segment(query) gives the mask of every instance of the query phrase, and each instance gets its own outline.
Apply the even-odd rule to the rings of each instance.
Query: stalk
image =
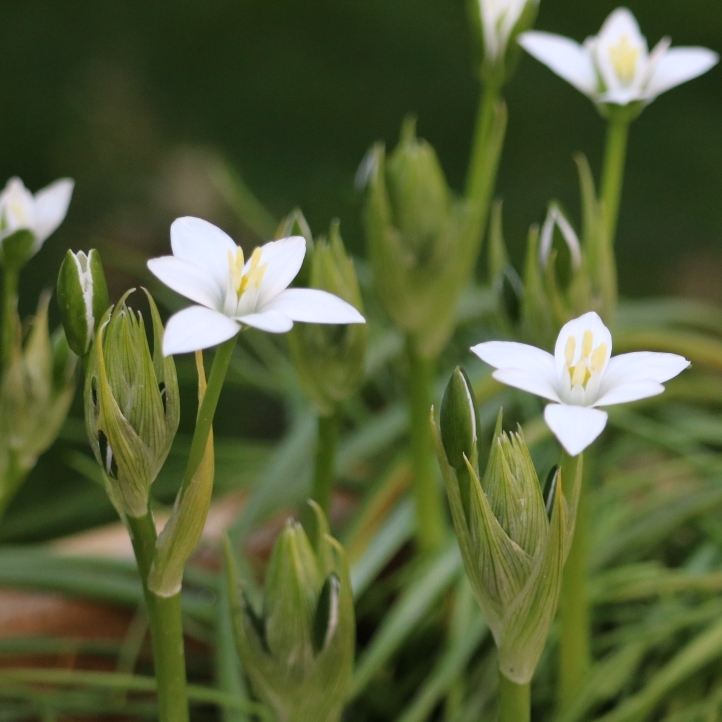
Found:
[[[2,368],[4,369],[8,367],[11,361],[13,348],[17,331],[17,319],[18,287],[19,273],[13,266],[5,266],[4,271],[2,321]]]
[[[318,431],[313,482],[311,498],[318,503],[328,520],[329,515],[335,478],[335,464],[338,442],[338,416],[336,412],[329,415],[318,416]]]
[[[601,187],[601,198],[604,208],[606,232],[610,249],[613,248],[616,235],[617,223],[622,191],[630,120],[622,114],[612,114],[608,123],[607,136]]]
[[[498,718],[499,722],[530,722],[530,683],[520,685],[513,682],[500,672],[499,677],[499,714]]]
[[[147,580],[153,561],[157,536],[152,514],[150,510],[144,517],[137,518],[127,517],[127,523],[142,582],[149,619],[158,692],[158,714],[160,722],[188,722],[189,718],[182,621],[180,598],[180,592],[170,597],[160,597],[147,589]]]
[[[561,628],[559,656],[558,705],[560,710],[566,709],[574,698],[591,665],[590,620],[588,582],[588,508],[585,478],[583,479],[578,506],[574,538],[564,569],[560,603]],[[564,453],[562,460],[562,478],[574,478],[577,463],[582,463],[582,455],[573,458]]]
[[[435,359],[422,358],[417,352],[411,337],[407,337],[406,347],[408,370],[409,424],[412,462],[413,484],[416,512],[416,539],[419,550],[428,553],[438,549],[443,543],[446,524],[443,511],[444,507],[440,487],[437,483],[435,452],[429,417],[431,406],[431,388],[434,376]]]

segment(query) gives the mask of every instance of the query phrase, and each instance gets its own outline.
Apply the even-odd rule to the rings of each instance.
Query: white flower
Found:
[[[662,383],[676,376],[689,366],[689,361],[676,354],[648,352],[627,353],[611,358],[612,340],[610,332],[596,313],[590,312],[564,325],[558,337],[554,356],[541,349],[521,343],[496,341],[478,344],[470,349],[481,359],[498,370],[492,375],[501,382],[555,402],[545,408],[544,417],[547,424],[568,453],[577,456],[602,433],[609,415],[595,407],[625,403],[657,395],[664,391]]]
[[[479,4],[484,37],[485,53],[488,59],[494,61],[503,57],[506,52],[508,41],[514,29],[526,7],[531,2],[538,5],[539,0],[478,0]]]
[[[36,238],[32,253],[37,252],[45,241],[58,227],[66,216],[74,186],[73,179],[59,179],[34,195],[26,188],[21,179],[14,177],[9,179],[0,196],[0,243],[5,238],[20,230],[30,230]]]
[[[699,47],[684,47],[670,48],[670,38],[662,38],[650,53],[646,42],[633,15],[627,8],[617,8],[606,20],[598,36],[588,38],[583,46],[566,37],[539,31],[529,31],[520,36],[519,43],[532,55],[597,103],[609,103],[623,106],[635,101],[650,102],[663,92],[705,73],[718,62],[719,56],[713,51]]]
[[[197,218],[185,217],[176,220],[171,227],[171,244],[174,255],[148,260],[148,267],[155,276],[172,289],[200,305],[188,307],[169,318],[164,335],[163,352],[165,356],[203,349],[222,343],[237,334],[243,324],[273,333],[282,333],[291,329],[294,321],[331,324],[366,323],[362,315],[351,305],[329,293],[313,289],[287,288],[301,268],[306,248],[305,239],[297,236],[270,242],[256,249],[246,263],[241,248],[225,233],[214,225]]]
[[[573,269],[578,270],[582,264],[582,257],[581,246],[578,237],[570,223],[556,203],[551,203],[540,235],[539,256],[542,267],[546,267],[551,254],[555,226],[558,227],[568,247],[571,257]]]

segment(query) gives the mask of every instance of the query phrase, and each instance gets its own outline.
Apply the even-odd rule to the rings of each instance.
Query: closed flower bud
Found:
[[[339,722],[346,699],[352,670],[355,642],[355,625],[352,592],[346,562],[340,545],[328,535],[328,525],[320,509],[314,504],[317,519],[318,537],[312,545],[299,523],[289,521],[276,542],[267,572],[262,613],[257,614],[238,586],[235,564],[230,546],[226,543],[226,553],[234,630],[239,656],[256,692],[273,710],[279,722]]]
[[[64,422],[74,395],[76,356],[69,351],[62,329],[51,336],[48,327],[48,295],[42,295],[25,344],[18,333],[12,348],[9,363],[4,372],[0,386],[0,515],[14,495],[26,475],[35,465],[39,456],[54,442]],[[16,328],[20,329],[20,321],[16,319]]]
[[[436,154],[429,144],[417,138],[413,121],[405,121],[399,145],[387,160],[382,144],[374,146],[363,163],[360,178],[368,186],[365,219],[370,259],[374,270],[376,285],[384,307],[396,326],[412,337],[418,354],[432,358],[442,349],[454,329],[459,296],[468,282],[476,261],[480,239],[479,216],[472,202],[455,198],[448,187]]]
[[[454,525],[465,566],[475,597],[485,615],[499,651],[500,670],[508,679],[520,685],[530,681],[542,652],[557,605],[562,581],[562,569],[572,541],[581,479],[581,464],[577,464],[576,479],[564,479],[558,475],[549,501],[549,516],[538,478],[521,432],[508,434],[502,432],[500,413],[485,474],[481,482],[472,464],[467,463],[470,486],[467,512],[463,500],[460,476],[450,462],[443,439],[434,426],[437,442],[437,451],[450,503]]]
[[[337,404],[350,396],[357,388],[363,378],[368,330],[365,324],[340,325],[298,324],[290,331],[289,340],[291,355],[305,392],[323,414],[328,415],[333,413]],[[352,260],[347,256],[339,230],[338,221],[331,225],[328,239],[322,238],[315,243],[307,256],[310,260],[309,287],[325,291],[339,297],[363,313],[363,305]]]
[[[164,358],[161,352],[163,329],[157,309],[149,294],[155,348],[151,354],[142,317],[126,305],[127,293],[104,322],[99,325],[89,359],[85,388],[86,426],[93,451],[104,472],[110,497],[120,514],[139,518],[147,513],[149,490],[168,454],[179,423],[179,396],[175,367],[172,357]]]
[[[97,250],[92,249],[87,255],[80,250],[77,254],[68,250],[59,273],[57,289],[59,309],[69,347],[79,356],[83,356],[89,352],[95,333],[95,329],[105,313],[109,305],[108,291],[100,256]]]

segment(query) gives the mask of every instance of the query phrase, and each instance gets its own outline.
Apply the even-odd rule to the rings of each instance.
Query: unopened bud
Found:
[[[142,317],[126,305],[127,293],[112,312],[108,320],[99,326],[89,359],[85,388],[86,426],[91,446],[107,480],[107,487],[112,501],[121,514],[139,518],[147,513],[150,487],[167,457],[179,423],[179,395],[175,367],[172,357],[163,358],[162,350],[163,329],[155,303],[146,291],[150,304],[155,348],[151,354]]]
[[[91,249],[87,255],[81,251],[74,253],[68,250],[60,269],[57,288],[58,302],[62,321],[70,348],[79,356],[83,356],[89,352],[95,333],[96,328],[109,306],[108,291],[101,259],[97,250]]]

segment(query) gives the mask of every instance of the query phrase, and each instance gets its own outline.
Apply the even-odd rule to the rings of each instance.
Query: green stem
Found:
[[[19,272],[12,267],[4,266],[3,298],[2,321],[2,365],[3,369],[8,367],[12,359],[12,354],[17,332],[17,322],[18,286]]]
[[[500,672],[499,677],[499,714],[498,718],[499,722],[530,722],[530,683],[520,685],[513,682]]]
[[[609,246],[613,248],[616,235],[618,216],[622,190],[630,120],[623,114],[614,114],[609,118],[601,188],[601,198],[604,208],[606,232]]]
[[[155,526],[151,511],[143,517],[126,519],[143,586],[151,633],[156,678],[158,687],[158,713],[160,722],[188,722],[189,718],[180,592],[170,597],[162,597],[155,594],[147,588],[147,580],[153,561],[157,538]]]
[[[591,665],[590,620],[588,582],[588,512],[586,488],[586,479],[583,479],[580,492],[574,538],[564,569],[560,603],[561,630],[559,654],[558,705],[560,710],[566,709],[574,698]],[[576,473],[576,463],[582,463],[581,455],[573,458],[564,453],[562,461],[562,479],[572,479]]]
[[[314,475],[311,498],[318,503],[327,518],[329,518],[335,475],[335,463],[338,441],[338,414],[334,414],[318,417],[318,432],[315,459]]]
[[[409,426],[414,484],[413,489],[416,508],[416,535],[418,548],[425,553],[432,552],[442,545],[445,534],[445,523],[441,491],[437,481],[435,453],[430,423],[431,391],[434,375],[435,359],[425,359],[417,353],[412,339],[408,336],[406,346],[408,365]]]

